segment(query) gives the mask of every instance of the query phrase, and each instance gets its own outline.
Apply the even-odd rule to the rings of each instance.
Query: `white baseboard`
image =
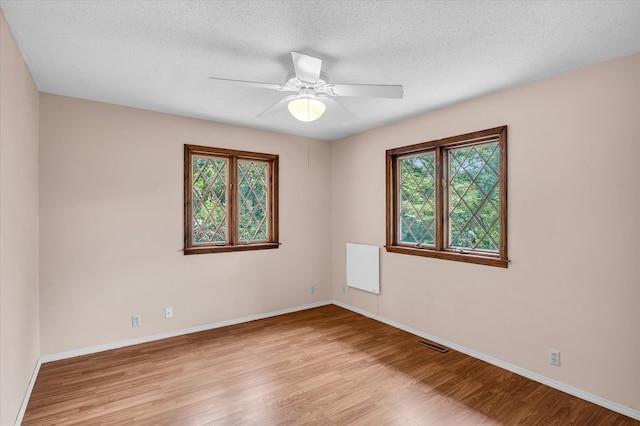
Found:
[[[223,327],[276,316],[332,304],[332,301],[328,300],[300,306],[259,314],[198,326],[147,336],[101,345],[95,346],[64,352],[41,356],[42,363],[60,360],[104,351],[164,339]]]
[[[541,375],[514,365],[486,355],[408,326],[333,299],[333,304],[343,308],[384,323],[407,332],[450,348],[517,374],[556,389],[614,411],[640,421],[640,411],[606,399]]]
[[[38,375],[42,362],[40,356],[37,361],[35,366],[24,397],[19,411],[15,421],[15,425],[17,426],[21,425],[26,409]]]
[[[21,424],[38,372],[42,363],[65,359],[148,342],[252,321],[332,304],[376,320],[468,355],[548,386],[640,421],[640,411],[589,393],[514,365],[502,361],[405,325],[336,300],[330,300],[259,314],[189,328],[102,345],[54,354],[41,356],[37,363],[15,425]]]

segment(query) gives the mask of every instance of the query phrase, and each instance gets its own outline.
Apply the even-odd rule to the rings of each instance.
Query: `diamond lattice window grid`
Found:
[[[227,234],[227,193],[226,189],[228,184],[227,177],[228,161],[224,159],[201,157],[194,157],[193,162],[193,239],[195,244],[210,243],[224,243],[228,241]]]
[[[507,126],[495,128],[386,150],[386,250],[390,252],[503,267],[508,267],[507,242]]]
[[[497,252],[499,248],[500,218],[499,197],[499,147],[497,143],[488,144],[452,150],[448,152],[449,164],[449,247],[476,250],[485,250]]]
[[[278,248],[278,155],[191,145],[184,145],[184,254],[193,254],[270,249]]]
[[[398,219],[400,241],[404,243],[412,243],[418,245],[435,245],[435,156],[433,152],[423,155],[402,158],[398,159],[400,172],[398,189],[399,195],[399,221]]]
[[[268,196],[268,164],[261,162],[238,161],[239,212],[240,216],[239,225],[239,235],[240,241],[263,241],[268,240],[267,206]]]

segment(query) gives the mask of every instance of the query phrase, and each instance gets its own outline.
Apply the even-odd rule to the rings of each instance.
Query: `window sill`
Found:
[[[445,251],[437,251],[423,248],[421,249],[409,247],[397,246],[386,246],[386,251],[395,253],[434,258],[457,261],[468,263],[478,264],[503,268],[507,268],[509,261],[506,259],[495,257],[476,255],[467,253],[460,253]]]
[[[280,243],[253,243],[255,244],[231,245],[209,246],[196,246],[183,249],[184,256],[185,255],[202,254],[223,252],[246,251],[253,250],[276,249],[279,247]]]

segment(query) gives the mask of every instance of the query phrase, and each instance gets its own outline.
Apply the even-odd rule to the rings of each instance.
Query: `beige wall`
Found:
[[[1,176],[0,185],[2,249],[0,256],[2,386],[0,424],[13,422],[38,355],[53,354],[292,307],[333,298],[634,409],[640,409],[640,334],[638,330],[640,210],[638,157],[640,126],[640,54],[465,103],[331,143],[45,94],[40,94],[40,219],[38,232],[38,93],[2,16],[1,23]],[[351,289],[343,296],[345,242],[384,245],[384,153],[385,149],[502,125],[509,125],[509,251],[512,262],[507,270],[382,252],[381,263],[382,293],[379,297]],[[268,251],[182,256],[182,149],[184,142],[280,154],[281,249]],[[547,365],[548,348],[562,350],[562,368]],[[143,315],[143,326],[132,329],[130,316],[135,312]],[[175,319],[163,320],[163,307],[174,306]],[[316,285],[316,295],[309,295],[309,285]]]
[[[39,355],[38,300],[38,92],[4,17],[0,10],[0,244],[0,425],[14,424]]]
[[[333,143],[332,148],[332,222],[333,298],[481,353],[632,408],[640,410],[640,190],[640,55],[635,55],[433,112]],[[341,289],[345,282],[345,242],[385,245],[385,149],[504,125],[508,126],[509,255],[512,262],[507,269],[381,252],[381,296],[350,289],[344,296]],[[562,367],[548,365],[548,348],[561,350]]]
[[[42,354],[47,355],[253,315],[330,299],[330,167],[330,144],[326,142],[47,94],[41,94],[40,103],[40,302]],[[183,147],[185,143],[280,154],[280,249],[184,256],[181,251],[183,247]],[[132,328],[130,316],[136,312],[142,315],[143,326]],[[163,318],[165,306],[173,306],[175,317],[169,321]],[[316,285],[316,294],[310,295],[309,285]]]

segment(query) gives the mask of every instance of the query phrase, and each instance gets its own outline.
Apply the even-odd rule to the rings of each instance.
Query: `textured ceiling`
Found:
[[[640,51],[640,1],[331,1],[18,1],[0,0],[0,4],[40,91],[329,140],[333,140],[462,101]],[[340,98],[342,104],[355,114],[355,118],[331,104],[322,119],[306,124],[292,118],[285,108],[270,118],[254,117],[288,93],[208,81],[208,76],[279,83],[292,71],[291,50],[322,58],[323,70],[331,83],[404,84],[404,99]]]

